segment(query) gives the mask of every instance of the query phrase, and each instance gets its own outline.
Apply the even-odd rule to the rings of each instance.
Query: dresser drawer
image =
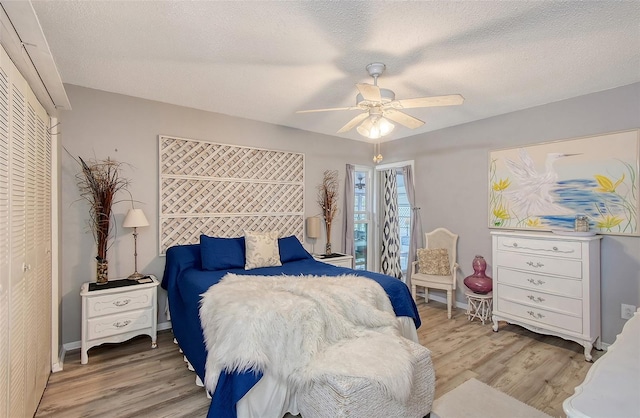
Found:
[[[495,309],[500,312],[522,318],[535,325],[542,328],[546,326],[551,326],[578,333],[582,333],[582,318],[549,311],[543,309],[527,306],[504,299],[500,298]]]
[[[498,294],[500,300],[508,300],[517,303],[565,313],[581,317],[582,315],[582,300],[540,292],[528,289],[523,289],[502,284],[498,284]]]
[[[92,297],[87,299],[87,318],[97,317],[98,316],[147,308],[152,306],[153,296],[156,290],[155,288],[147,288],[124,292]]]
[[[521,287],[531,289],[542,292],[566,296],[578,299],[583,299],[583,284],[580,280],[574,279],[548,276],[510,269],[502,267],[498,267],[497,282]]]
[[[582,257],[581,250],[581,243],[574,241],[541,240],[528,238],[503,236],[497,238],[497,249],[500,251],[505,251],[543,255],[552,255],[561,257],[579,259]]]
[[[557,258],[543,257],[532,254],[524,254],[512,253],[501,251],[497,251],[497,260],[493,260],[498,266],[502,266],[538,273],[564,276],[577,278],[581,278],[582,274],[582,264],[580,260],[572,260]]]
[[[90,340],[107,337],[128,332],[151,327],[155,310],[152,308],[142,310],[132,311],[119,314],[111,315],[107,317],[98,317],[87,320],[87,339]]]

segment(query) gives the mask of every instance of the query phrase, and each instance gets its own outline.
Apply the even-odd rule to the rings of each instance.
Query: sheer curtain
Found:
[[[400,260],[400,239],[398,213],[397,180],[396,169],[388,169],[381,172],[383,187],[383,222],[381,246],[381,272],[396,278],[402,279],[402,270]]]
[[[345,218],[343,234],[343,250],[345,254],[355,256],[354,239],[354,227],[355,185],[354,178],[355,166],[350,164],[346,164],[345,189],[345,211],[344,209]]]
[[[414,182],[413,178],[412,165],[402,166],[402,169],[407,197],[411,208],[410,229],[410,240],[407,267],[406,283],[411,289],[411,275],[412,271],[411,264],[415,260],[417,249],[422,247],[421,239],[423,235],[422,230],[422,225],[420,213],[420,208],[416,207]]]

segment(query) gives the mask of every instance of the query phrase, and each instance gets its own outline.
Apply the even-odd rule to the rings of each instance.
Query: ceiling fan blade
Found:
[[[381,96],[379,87],[377,86],[364,83],[360,83],[355,85],[356,86],[363,98],[368,101],[377,102],[381,102],[382,98]]]
[[[327,108],[321,109],[301,110],[294,112],[297,113],[303,113],[322,112],[332,111],[347,110],[360,110],[360,108],[355,106],[351,106],[352,107]]]
[[[418,119],[398,110],[392,109],[387,110],[383,111],[382,115],[387,118],[393,121],[412,129],[418,128],[424,124],[424,122]]]
[[[402,109],[425,107],[447,106],[456,105],[461,105],[464,101],[464,97],[458,94],[450,95],[426,97],[409,99],[397,100],[391,103],[391,107]]]
[[[360,114],[359,114],[353,118],[338,131],[337,133],[342,133],[346,132],[350,130],[359,124],[363,121],[368,117],[369,117],[369,113],[368,112],[364,112]]]

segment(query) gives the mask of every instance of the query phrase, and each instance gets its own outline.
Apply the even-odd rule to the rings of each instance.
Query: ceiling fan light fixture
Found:
[[[385,118],[378,115],[371,115],[362,122],[357,128],[357,132],[361,135],[370,139],[378,139],[383,136],[387,135],[392,132],[395,127],[395,125]]]

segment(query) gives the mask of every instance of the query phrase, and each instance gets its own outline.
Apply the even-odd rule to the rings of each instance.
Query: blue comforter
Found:
[[[170,247],[167,251],[165,270],[161,286],[168,291],[170,311],[174,335],[187,358],[194,368],[198,376],[204,381],[206,354],[204,339],[199,319],[200,296],[211,286],[215,284],[228,272],[251,275],[299,275],[303,274],[336,276],[344,274],[353,274],[373,279],[381,285],[388,295],[397,316],[405,316],[413,318],[417,329],[420,325],[420,318],[415,304],[406,285],[400,281],[389,276],[373,272],[352,270],[316,261],[312,257],[285,263],[279,267],[269,267],[250,270],[238,269],[211,271],[201,269],[200,248],[199,244]],[[208,418],[236,418],[236,404],[263,376],[259,373],[250,372],[242,373],[229,373],[223,372],[220,377],[209,409]]]

